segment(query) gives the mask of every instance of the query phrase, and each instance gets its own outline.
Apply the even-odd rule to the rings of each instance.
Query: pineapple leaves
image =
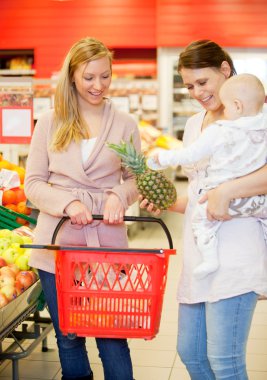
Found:
[[[147,170],[146,161],[144,156],[141,152],[140,154],[137,152],[133,143],[133,137],[131,134],[130,140],[129,142],[121,141],[120,144],[106,143],[107,146],[116,153],[120,157],[122,161],[122,165],[128,168],[135,174],[139,174],[144,172]]]
[[[107,146],[116,153],[121,159],[123,167],[124,166],[131,170],[135,176],[137,186],[139,193],[151,203],[161,210],[165,210],[175,202],[177,196],[175,187],[163,173],[151,171],[146,164],[146,159],[144,155],[136,151],[133,141],[133,137],[132,135],[129,142],[122,141],[118,144],[106,143]]]

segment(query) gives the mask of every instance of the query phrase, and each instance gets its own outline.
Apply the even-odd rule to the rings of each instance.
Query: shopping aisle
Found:
[[[177,307],[175,296],[179,274],[181,267],[181,233],[183,218],[177,214],[167,213],[162,216],[172,235],[177,255],[170,258],[168,277],[161,322],[160,331],[156,338],[150,341],[145,341],[141,339],[134,339],[129,341],[134,367],[134,375],[136,380],[190,380],[183,365],[178,358],[176,352],[177,318]],[[267,301],[259,301],[257,307],[248,344],[248,367],[250,380],[267,380]],[[48,338],[49,351],[42,354],[40,345],[28,358],[20,360],[19,366],[20,370],[20,380],[61,380],[60,368],[53,331]],[[133,235],[130,242],[131,247],[145,247],[152,248],[167,247],[167,242],[163,231],[160,226],[147,224],[143,230],[139,229],[137,234]],[[87,339],[87,346],[96,380],[103,380],[102,369],[95,344],[93,339]],[[12,374],[11,363],[9,361],[2,364],[0,368],[0,380],[12,380]],[[178,192],[185,192],[186,183],[181,181],[178,185]]]

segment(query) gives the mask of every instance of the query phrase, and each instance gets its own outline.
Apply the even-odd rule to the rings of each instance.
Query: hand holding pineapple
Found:
[[[135,175],[137,187],[143,198],[147,199],[148,203],[153,203],[154,209],[165,210],[175,203],[177,196],[176,190],[172,182],[160,171],[156,171],[149,169],[146,163],[146,157],[141,153],[139,154],[136,150],[133,144],[133,139],[131,138],[129,142],[123,141],[119,144],[106,143],[108,147],[118,154],[122,161],[122,165],[126,167]]]

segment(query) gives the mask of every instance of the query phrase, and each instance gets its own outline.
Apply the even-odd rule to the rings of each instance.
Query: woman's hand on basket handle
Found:
[[[89,224],[93,221],[91,212],[88,209],[83,203],[78,200],[74,200],[70,204],[66,206],[65,211],[67,215],[70,219],[72,224],[76,224],[83,225]]]
[[[103,213],[103,220],[105,224],[120,224],[124,222],[125,209],[124,208],[120,199],[115,193],[112,193],[108,195],[104,208]]]

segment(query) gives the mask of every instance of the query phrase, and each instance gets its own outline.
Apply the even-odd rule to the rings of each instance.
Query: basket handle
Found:
[[[132,216],[124,216],[123,220],[126,221],[146,222],[150,222],[159,223],[163,229],[165,233],[168,240],[170,250],[171,249],[173,249],[173,244],[172,240],[171,235],[165,223],[159,218],[152,217]],[[59,231],[61,227],[66,221],[70,219],[67,215],[66,217],[62,217],[58,223],[55,229],[51,240],[51,244],[55,244],[56,238]],[[93,220],[103,220],[103,215],[92,215]]]

